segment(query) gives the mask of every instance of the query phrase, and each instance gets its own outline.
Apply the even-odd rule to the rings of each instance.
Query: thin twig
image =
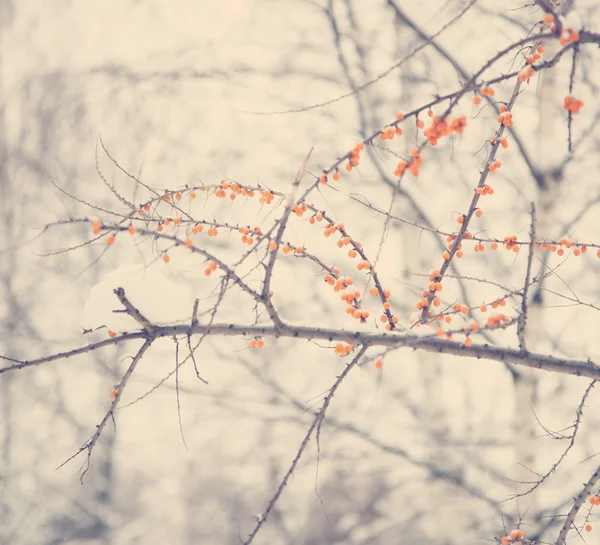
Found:
[[[350,371],[357,363],[367,349],[367,345],[363,345],[359,351],[353,358],[337,379],[329,391],[320,410],[316,414],[311,425],[302,441],[298,450],[288,470],[281,481],[277,490],[269,502],[264,512],[259,516],[255,527],[244,542],[244,545],[250,545],[268,517],[282,493],[300,460],[307,446],[314,431],[317,430],[318,434],[327,409],[335,393],[343,381]]]

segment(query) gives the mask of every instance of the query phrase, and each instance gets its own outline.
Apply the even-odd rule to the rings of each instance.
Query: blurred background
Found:
[[[160,241],[121,234],[109,250],[82,219],[117,223],[129,211],[116,194],[140,204],[150,195],[128,173],[160,192],[217,183],[223,178],[287,193],[305,154],[314,146],[304,183],[396,117],[458,88],[499,50],[529,34],[543,15],[539,8],[514,1],[479,0],[448,28],[443,28],[469,6],[465,0],[226,0],[219,2],[140,0],[0,0],[0,354],[25,360],[73,348],[137,326],[112,310],[121,308],[112,291],[118,286],[155,323],[187,323],[196,296],[204,313],[216,303],[218,280],[204,278],[204,261],[177,248],[165,265]],[[158,340],[135,371],[112,424],[105,429],[80,484],[84,454],[56,469],[89,439],[109,406],[110,395],[139,347],[132,342],[0,377],[0,541],[1,545],[212,543],[237,543],[246,539],[292,461],[322,399],[346,364],[327,343],[267,339],[264,350],[250,351],[247,339],[208,337],[196,355],[204,385],[189,364],[179,372],[181,431],[174,376],[175,346],[171,339]],[[335,395],[323,426],[319,454],[313,442],[254,543],[331,544],[463,543],[500,537],[518,525],[530,539],[554,541],[574,496],[597,466],[600,398],[593,388],[588,395],[574,446],[557,470],[531,495],[514,499],[550,470],[566,447],[588,380],[403,349],[389,352],[372,350],[361,368],[353,370]],[[311,195],[312,203],[343,223],[374,259],[402,326],[408,328],[431,269],[440,267],[446,238],[435,231],[456,232],[456,216],[465,212],[487,156],[498,113],[485,100],[476,107],[469,92],[452,113],[467,116],[467,130],[425,150],[420,178],[405,177],[392,204],[393,222],[384,223],[396,183],[394,167],[419,141],[411,118],[397,141],[367,147],[359,168]],[[552,72],[525,85],[514,109],[515,126],[494,181],[476,232],[501,240],[509,234],[528,241],[531,203],[537,203],[539,237],[598,243],[598,94],[597,46],[582,46],[573,93],[586,104],[572,126],[573,153],[569,153],[563,97],[569,93],[570,53]],[[532,275],[545,280],[532,288],[529,349],[562,357],[600,359],[596,250],[580,257],[536,255]],[[376,322],[360,325],[344,313],[345,306],[325,283],[314,261],[282,256],[273,276],[274,303],[289,323],[378,331]],[[523,288],[527,256],[499,250],[456,259],[442,293],[444,306],[459,300],[474,309],[469,318],[486,321],[477,307]],[[282,210],[250,202],[183,199],[194,218],[269,226]],[[285,238],[356,277],[357,289],[368,288],[352,261],[305,218],[291,220]],[[249,298],[232,290],[219,307],[218,322],[266,323]],[[196,240],[230,264],[243,252],[237,233]],[[570,16],[594,31],[600,28],[600,8],[594,0],[577,0]],[[522,58],[515,50],[483,74],[487,80],[519,68]],[[473,340],[518,347],[514,328]],[[249,282],[260,286],[259,254],[244,265]],[[513,80],[495,86],[495,99],[508,101],[515,85]],[[518,314],[520,297],[508,297],[506,314]],[[597,530],[585,535],[588,543],[598,542]]]

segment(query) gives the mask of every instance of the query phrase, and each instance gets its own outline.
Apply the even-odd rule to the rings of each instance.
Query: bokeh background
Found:
[[[405,112],[455,89],[501,48],[527,35],[541,16],[539,8],[514,1],[481,0],[425,47],[424,39],[436,33],[468,6],[464,0],[225,0],[218,2],[139,0],[0,0],[0,354],[27,360],[105,338],[107,329],[132,330],[111,290],[122,285],[132,302],[157,323],[187,322],[196,296],[203,311],[215,304],[217,280],[204,278],[205,262],[176,248],[167,265],[160,258],[167,246],[144,236],[119,235],[110,250],[81,219],[118,222],[111,213],[130,213],[114,193],[141,204],[149,194],[109,158],[99,141],[123,169],[159,191],[218,183],[222,178],[287,192],[306,153],[314,147],[303,183],[307,184],[353,146]],[[174,377],[175,345],[171,339],[158,340],[136,370],[112,425],[103,432],[81,485],[82,455],[57,470],[91,435],[110,404],[109,394],[139,347],[125,344],[23,371],[0,374],[0,541],[2,545],[82,544],[237,543],[247,537],[291,462],[322,398],[346,364],[327,343],[267,339],[264,350],[250,351],[247,339],[210,337],[196,355],[205,386],[187,364],[179,374],[181,430]],[[565,448],[587,380],[519,370],[489,362],[402,350],[387,353],[372,351],[362,367],[351,372],[331,403],[321,435],[320,452],[312,443],[255,543],[322,544],[470,543],[500,537],[520,523],[525,535],[553,542],[572,499],[597,465],[600,398],[594,389],[587,398],[575,445],[562,465],[532,496],[511,500],[549,470]],[[440,266],[444,237],[417,226],[455,232],[457,215],[465,211],[484,164],[497,113],[485,101],[477,108],[468,93],[454,111],[469,118],[467,131],[426,150],[421,176],[403,180],[384,239],[385,217],[395,186],[394,165],[419,142],[412,119],[394,143],[376,142],[364,152],[360,168],[312,194],[310,201],[337,218],[369,251],[406,329],[431,269]],[[518,98],[511,141],[476,229],[490,237],[529,236],[531,202],[538,203],[539,236],[598,243],[598,54],[595,46],[583,46],[573,93],[586,102],[573,124],[574,154],[567,151],[567,123],[561,100],[569,92],[570,54],[544,80],[537,74]],[[531,349],[563,357],[600,359],[597,279],[600,268],[594,252],[582,257],[535,256],[534,274],[546,278],[531,325]],[[290,256],[281,258],[273,277],[274,302],[289,323],[376,330],[375,322],[361,326],[344,313],[345,306],[325,283],[315,263]],[[453,268],[445,286],[444,305],[460,300],[474,309],[523,286],[527,255],[503,251],[467,255]],[[223,202],[208,198],[182,204],[193,217],[269,226],[282,210],[249,201]],[[359,290],[368,286],[344,252],[304,219],[292,218],[285,238],[355,276]],[[218,322],[267,323],[247,297],[233,289],[219,307]],[[244,251],[235,232],[197,240],[230,264]],[[577,0],[569,18],[592,30],[600,28],[600,8],[594,0]],[[520,66],[517,52],[498,61],[483,77],[492,78]],[[515,330],[487,335],[485,342],[517,347]],[[260,282],[259,257],[247,261],[249,282]],[[508,101],[514,82],[497,85],[495,99]],[[521,299],[508,298],[507,314],[517,315]],[[519,462],[523,447],[530,456],[525,472]],[[384,367],[378,372],[372,362],[383,355]],[[589,544],[599,541],[595,531],[584,536]],[[396,65],[385,77],[351,94]]]

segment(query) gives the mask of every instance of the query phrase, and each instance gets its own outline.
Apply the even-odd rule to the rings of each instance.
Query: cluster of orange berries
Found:
[[[335,354],[337,354],[341,356],[345,356],[349,354],[352,350],[353,349],[353,345],[349,343],[337,343],[335,347]]]
[[[527,81],[528,83],[530,79],[534,74],[535,70],[534,70],[533,66],[529,65],[530,66],[526,66],[519,74],[518,77],[518,81],[523,82]]]
[[[438,140],[453,133],[462,134],[467,124],[466,116],[462,116],[449,121],[441,120],[439,116],[433,116],[432,125],[424,131],[424,135],[428,137],[428,143],[433,146],[437,145]]]
[[[493,309],[497,309],[499,307],[503,307],[507,304],[506,303],[505,299],[498,299],[490,304],[490,305]],[[487,312],[488,308],[486,304],[482,304],[480,307],[480,311],[483,313]]]
[[[520,249],[520,245],[516,244],[517,238],[516,234],[511,236],[508,236],[504,237],[504,240],[505,248],[510,251],[511,250],[517,253]]]
[[[506,127],[512,127],[514,124],[513,118],[511,112],[505,112],[507,113],[502,113],[498,116],[497,121]],[[499,109],[502,111],[503,106]]]
[[[399,136],[403,134],[403,131],[401,127],[397,126],[393,127],[389,127],[381,132],[380,137],[379,135],[380,140],[391,140],[397,135]]]
[[[324,235],[327,239],[328,238],[334,233],[337,231],[343,232],[344,228],[344,224],[340,223],[336,225],[330,223],[330,224],[326,225],[325,229],[324,230]]]
[[[254,227],[252,231],[249,227],[242,227],[244,226],[238,228],[238,233],[242,234],[241,241],[246,244],[251,245],[255,242],[254,235],[260,236],[263,232],[259,226]],[[208,234],[210,235],[210,231]]]
[[[360,161],[360,154],[364,147],[364,142],[359,142],[353,149],[350,154],[348,162],[346,165],[346,169],[349,173],[353,168],[358,166]],[[336,179],[335,176],[334,174],[334,179]]]
[[[402,176],[407,167],[413,176],[417,177],[419,174],[419,169],[423,162],[423,159],[418,149],[413,149],[411,152],[411,158],[408,162],[404,161],[400,161],[397,166],[394,172],[394,176]]]
[[[572,96],[569,95],[564,98],[564,108],[572,114],[578,114],[580,110],[584,105],[583,101],[579,100]]]
[[[169,218],[164,219],[164,221],[158,224],[157,231],[162,232],[164,228],[164,227],[168,227],[171,223],[172,221],[175,225],[179,225],[182,220],[178,217],[172,220]]]
[[[253,348],[260,348],[264,347],[265,344],[263,339],[259,337],[256,337],[250,340],[250,347]]]
[[[560,38],[560,45],[563,46],[570,42],[575,42],[579,41],[580,37],[579,33],[571,29],[563,29]],[[555,32],[556,30],[556,26],[553,14],[548,13],[544,16],[543,20],[544,24],[548,27],[550,31]]]
[[[509,318],[503,314],[498,314],[490,316],[487,320],[486,325],[488,327],[493,327],[509,321]]]
[[[335,266],[332,270],[333,274],[335,274],[337,278],[336,278],[330,274],[326,274],[324,277],[324,281],[330,285],[334,287],[334,291],[338,292],[354,284],[354,280],[350,277],[342,278],[344,277],[339,276],[341,273],[340,269]]]
[[[320,176],[319,181],[320,183],[324,185],[328,183],[328,175],[324,174]],[[341,178],[340,172],[336,169],[331,178],[335,181],[339,181]]]
[[[283,249],[282,250],[284,254],[288,254],[293,252],[297,255],[305,254],[304,253],[304,247],[300,246],[296,246],[294,247],[288,243],[283,247]]]
[[[220,187],[215,190],[214,195],[218,198],[224,198],[228,195],[226,190],[230,190],[229,197],[232,201],[239,195],[254,197],[254,191],[246,189],[241,187],[235,182],[230,182],[226,180],[221,180]],[[174,197],[178,200],[181,198],[181,194],[177,193]],[[195,193],[194,196],[190,193],[190,198],[195,198]],[[203,187],[201,190],[205,190]]]
[[[476,253],[485,251],[485,246],[481,243],[477,243],[473,248],[473,249]],[[498,248],[498,244],[496,242],[492,242],[490,246],[492,250],[496,250]]]
[[[506,137],[502,137],[500,140],[500,143],[502,147],[503,148],[505,149],[509,147],[508,140]],[[497,137],[494,135],[490,140],[492,144],[495,144],[497,140]]]
[[[148,213],[150,210],[150,204],[148,203],[144,205],[138,210],[138,214],[140,215],[144,215],[144,213]],[[196,196],[195,192],[193,197],[190,194],[190,198],[194,198],[196,197]]]
[[[301,217],[308,209],[308,207],[306,203],[303,203],[299,204],[293,204],[291,207],[291,212],[293,212],[296,216]]]
[[[391,296],[391,292],[388,290],[384,290],[383,293],[384,302],[383,305],[384,313],[381,314],[380,318],[380,322],[386,324],[385,329],[390,332],[393,328],[393,326],[399,323],[399,317],[390,313],[391,306],[388,300]],[[374,297],[380,294],[379,290],[375,287],[370,290],[370,292]]]
[[[360,320],[361,323],[365,323],[367,319],[370,315],[369,311],[363,310],[354,306],[350,304],[346,309],[346,313],[356,319]],[[352,297],[359,297],[361,293],[357,291],[353,294],[345,294],[341,297],[346,300],[350,299]]]
[[[501,161],[497,160],[495,162],[490,164],[489,169],[490,172],[494,172],[502,166],[502,165]]]
[[[365,323],[370,314],[368,311],[358,308],[361,291],[355,291],[341,294],[341,299],[347,304],[346,313],[350,315],[354,318],[359,319],[361,323]],[[337,278],[330,274],[326,274],[324,277],[324,281],[334,288],[334,292],[339,292],[344,290],[355,283],[351,277],[340,277],[341,272],[339,268],[335,267],[332,270],[333,274],[337,276]]]
[[[468,306],[466,305],[461,304],[460,302],[456,302],[453,306],[453,308],[454,310],[463,314],[467,314],[469,310]]]
[[[483,185],[482,187],[477,187],[475,192],[479,195],[492,195],[494,194],[494,190],[491,186],[487,185]]]
[[[580,36],[578,32],[571,29],[563,29],[561,36],[559,40],[560,45],[563,46],[570,42],[579,42]]]
[[[213,261],[211,261],[209,265],[205,270],[204,272],[205,276],[210,276],[217,268],[217,263]]]
[[[553,14],[548,13],[544,16],[543,20],[544,24],[549,27],[549,28],[553,33],[556,29],[556,27]]]
[[[273,200],[275,196],[270,190],[265,189],[260,192],[261,197],[259,199],[259,203],[264,204],[270,204]],[[248,195],[251,196],[253,195]]]
[[[439,271],[435,270],[430,276],[429,292],[425,291],[422,294],[424,299],[416,304],[419,310],[426,308],[428,304],[427,297],[431,297],[433,293],[442,287],[438,280]],[[486,326],[492,327],[506,322],[510,320],[503,314],[496,314],[487,319]],[[457,301],[452,306],[452,310],[456,313],[464,316],[470,311],[469,307]],[[451,314],[440,313],[434,317],[438,321],[449,324],[453,321]],[[491,303],[491,307],[494,309],[507,305],[505,299],[499,299]],[[474,320],[467,326],[471,332],[475,332],[479,330],[481,326]],[[442,328],[438,328],[436,335],[440,337],[452,338],[452,334],[445,332]],[[467,337],[464,342],[465,346],[472,346],[472,341],[467,333]],[[482,304],[479,309],[483,313],[487,312],[488,308],[486,304]],[[440,306],[435,302],[440,299],[434,298],[434,306]],[[429,312],[428,316],[433,318],[433,313]]]
[[[321,222],[323,219],[324,218],[323,213],[319,212],[318,212],[309,218],[309,222],[311,225],[316,223],[314,222]]]
[[[512,541],[522,540],[523,538],[523,532],[519,529],[517,530],[513,530],[509,536],[505,536],[501,538],[501,541],[502,545],[507,545]]]
[[[443,290],[443,286],[441,282],[441,274],[438,269],[433,270],[429,276],[429,282],[428,290],[424,290],[421,295],[422,297],[416,304],[416,308],[419,310],[423,310],[429,306],[431,300],[434,306],[439,307],[441,304],[441,300],[434,294]],[[434,315],[431,313],[430,317]]]
[[[541,56],[541,55],[544,51],[544,47],[543,46],[539,46],[533,55],[526,56],[525,62],[532,65],[539,60],[540,60]]]

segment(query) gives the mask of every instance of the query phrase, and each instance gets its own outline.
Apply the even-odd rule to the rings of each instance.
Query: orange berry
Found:
[[[187,237],[185,241],[186,246],[190,247],[193,246],[193,242],[191,238],[189,237]]]
[[[128,231],[130,235],[134,235],[135,234],[137,230],[136,227],[132,224],[128,227]]]
[[[115,235],[111,233],[107,238],[107,243],[108,245],[112,245],[115,243],[115,239],[116,239]]]
[[[92,230],[93,234],[99,234],[101,230],[101,224],[100,220],[95,220],[92,224]]]
[[[117,333],[111,330],[109,330],[108,333],[108,335],[112,338],[116,337],[117,335]]]
[[[379,359],[375,361],[375,367],[377,370],[381,370],[382,368],[383,363],[382,360]]]
[[[508,545],[510,538],[507,536],[503,536],[501,540],[502,545]]]
[[[275,251],[276,250],[278,246],[276,242],[274,241],[270,241],[269,244],[269,248],[271,251]]]
[[[163,255],[163,258],[162,258],[165,263],[168,263],[170,260],[170,258],[168,254]]]
[[[472,344],[472,339],[470,337],[466,337],[464,344],[466,347],[470,347]]]
[[[481,98],[479,96],[475,96],[473,100],[473,102],[475,105],[479,105],[481,102]]]
[[[587,532],[591,532],[592,528],[591,523],[590,525],[589,523],[585,525],[585,531]]]
[[[115,389],[113,389],[110,393],[110,397],[113,399],[115,399],[117,397],[117,393]]]
[[[477,209],[475,213],[477,217],[481,217],[483,215],[483,211],[481,209]]]

